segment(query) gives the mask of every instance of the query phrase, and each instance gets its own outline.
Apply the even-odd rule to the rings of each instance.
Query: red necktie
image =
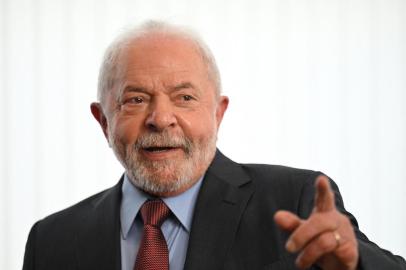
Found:
[[[169,270],[169,254],[167,244],[160,227],[170,213],[170,209],[165,204],[162,200],[152,200],[144,203],[140,210],[144,225],[143,234],[136,260],[134,267],[134,270]]]

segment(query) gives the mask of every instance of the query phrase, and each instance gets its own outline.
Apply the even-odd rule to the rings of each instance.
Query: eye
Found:
[[[183,95],[182,98],[184,101],[188,101],[193,100],[193,97],[189,95]]]
[[[144,102],[144,98],[139,96],[135,96],[137,97],[133,97],[126,100],[125,103],[136,104],[140,104]]]

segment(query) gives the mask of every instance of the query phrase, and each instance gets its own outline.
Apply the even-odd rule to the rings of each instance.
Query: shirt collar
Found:
[[[121,228],[124,240],[126,239],[133,223],[142,205],[148,199],[152,199],[153,197],[133,185],[125,173],[122,188],[122,198],[120,218],[121,220]],[[184,192],[176,196],[163,198],[162,199],[185,229],[190,232],[194,209],[196,201],[204,176],[202,176],[193,186]]]

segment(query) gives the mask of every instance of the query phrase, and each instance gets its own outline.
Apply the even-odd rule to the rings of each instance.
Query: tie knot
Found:
[[[144,203],[141,208],[141,216],[143,220],[144,225],[151,225],[156,227],[160,227],[165,220],[169,217],[170,211],[170,210],[165,203],[161,200],[149,200]]]

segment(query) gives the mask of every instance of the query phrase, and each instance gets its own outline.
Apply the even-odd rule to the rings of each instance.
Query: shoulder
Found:
[[[297,190],[309,185],[313,186],[315,180],[318,176],[322,174],[320,171],[316,171],[285,166],[278,165],[256,164],[239,164],[244,171],[249,175],[251,179],[257,187],[262,187],[275,188],[281,191],[289,191],[290,194],[293,190]]]
[[[304,184],[313,183],[315,178],[322,173],[317,171],[296,168],[285,166],[277,165],[245,163],[239,163],[230,159],[218,150],[217,151],[215,158],[208,171],[226,180],[231,178],[230,183],[236,182],[238,178],[242,178],[246,181],[238,181],[238,183],[244,183],[248,180],[253,182],[257,185],[276,186],[300,186]]]
[[[281,182],[292,181],[297,181],[302,182],[321,174],[321,172],[317,171],[310,170],[291,167],[279,165],[259,164],[249,164],[239,163],[239,165],[248,173],[252,176],[263,181],[269,180]]]
[[[77,255],[78,248],[91,249],[96,247],[91,243],[97,243],[97,239],[103,237],[108,240],[118,232],[117,225],[120,221],[117,219],[121,196],[121,180],[117,185],[111,188],[94,195],[76,204],[42,219],[35,223],[29,234],[27,242],[23,269],[34,269],[34,263],[36,269],[71,269],[75,268],[75,260],[71,260]]]
[[[253,203],[258,207],[265,207],[270,206],[274,211],[284,209],[295,213],[304,218],[310,214],[312,208],[315,191],[315,181],[319,175],[323,174],[323,172],[278,165],[254,164],[238,164],[249,176],[255,189],[253,196]]]
[[[115,202],[119,204],[121,193],[121,180],[117,185],[93,195],[67,208],[52,214],[38,221],[36,224],[38,232],[50,233],[60,231],[61,229],[66,231],[73,230],[82,224],[83,221],[96,214],[102,213],[105,209],[106,204],[111,204],[111,202]]]
[[[321,172],[278,165],[237,163],[224,155],[219,151],[217,151],[214,161],[209,169],[210,175],[214,175],[225,182],[235,187],[252,189],[253,193],[251,202],[254,206],[264,208],[266,204],[281,209],[285,209],[297,213],[303,213],[303,215],[307,215],[314,196],[314,184],[317,177],[322,174]]]

